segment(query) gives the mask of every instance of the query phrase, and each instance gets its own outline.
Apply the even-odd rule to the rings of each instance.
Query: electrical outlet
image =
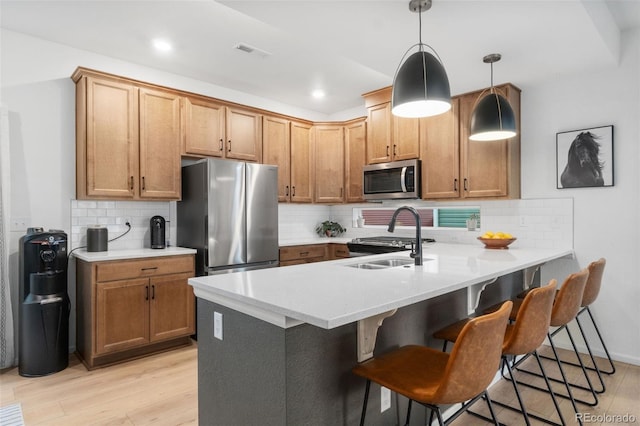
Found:
[[[214,312],[214,337],[220,340],[223,340],[223,316],[222,314],[218,312]]]
[[[391,407],[391,390],[385,387],[381,387],[381,413],[387,410]]]
[[[525,216],[519,216],[519,226],[522,227],[528,227],[529,225],[529,221],[527,217]]]
[[[10,231],[13,232],[26,232],[27,228],[27,224],[30,222],[30,218],[26,217],[16,217],[11,219],[10,224]]]

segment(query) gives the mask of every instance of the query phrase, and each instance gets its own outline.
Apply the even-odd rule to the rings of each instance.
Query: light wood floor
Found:
[[[70,366],[63,371],[50,376],[38,378],[24,378],[19,376],[16,368],[0,372],[0,406],[21,402],[26,425],[145,425],[149,424],[168,425],[197,425],[197,345],[192,346],[88,372],[75,356],[70,356]],[[579,404],[577,408],[587,415],[632,415],[640,424],[640,367],[616,362],[617,370],[616,375],[604,376],[607,391],[600,396],[599,406],[591,407]],[[529,411],[557,421],[554,407],[549,396],[540,392],[524,388],[522,392]],[[516,399],[510,383],[502,380],[490,388],[490,394],[493,399],[517,405]],[[497,411],[500,422],[511,425],[525,424],[519,414],[498,407]],[[468,414],[464,414],[452,424],[458,426],[486,425],[487,423]],[[577,424],[569,401],[561,400],[560,405],[567,424]],[[480,401],[472,408],[479,412],[487,412],[485,403]],[[567,371],[573,379],[578,380],[578,369],[568,366]],[[589,425],[604,425],[615,423],[611,421],[584,422]],[[558,373],[547,360],[548,374]],[[581,391],[575,395],[586,399],[585,393]],[[522,374],[523,380],[538,382]],[[533,420],[533,425],[544,424]]]

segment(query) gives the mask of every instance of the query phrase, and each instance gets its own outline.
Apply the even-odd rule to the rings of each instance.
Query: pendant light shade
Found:
[[[483,61],[486,63],[491,63],[491,85],[490,92],[479,101],[472,112],[470,126],[470,134],[469,139],[476,141],[489,141],[507,139],[516,136],[516,122],[515,115],[507,99],[497,93],[493,85],[493,63],[501,60],[501,55],[497,54],[492,54],[484,57]]]
[[[392,114],[401,117],[416,118],[437,115],[448,111],[451,107],[451,99],[449,81],[445,70],[435,51],[421,41],[421,36],[418,44],[412,46],[405,54],[403,60],[414,47],[418,46],[418,51],[410,55],[397,69],[392,88]],[[410,0],[409,9],[422,15],[420,13],[431,8],[431,0]],[[425,47],[431,49],[434,54],[425,51]],[[419,18],[420,28],[419,28],[421,34],[421,18]]]

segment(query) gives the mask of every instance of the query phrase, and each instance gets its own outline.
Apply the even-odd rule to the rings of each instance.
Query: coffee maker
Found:
[[[150,237],[151,243],[150,247],[153,249],[165,249],[165,233],[166,223],[165,219],[161,216],[153,216],[150,220]]]
[[[34,377],[47,375],[63,370],[68,366],[70,301],[67,290],[67,234],[59,230],[50,230],[46,232],[41,228],[28,228],[27,233],[19,239],[19,372],[21,376]]]

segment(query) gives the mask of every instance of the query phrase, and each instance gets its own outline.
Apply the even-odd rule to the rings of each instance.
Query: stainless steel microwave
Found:
[[[363,168],[363,187],[365,200],[411,199],[417,199],[421,197],[421,162],[419,159],[409,160],[368,165]]]

